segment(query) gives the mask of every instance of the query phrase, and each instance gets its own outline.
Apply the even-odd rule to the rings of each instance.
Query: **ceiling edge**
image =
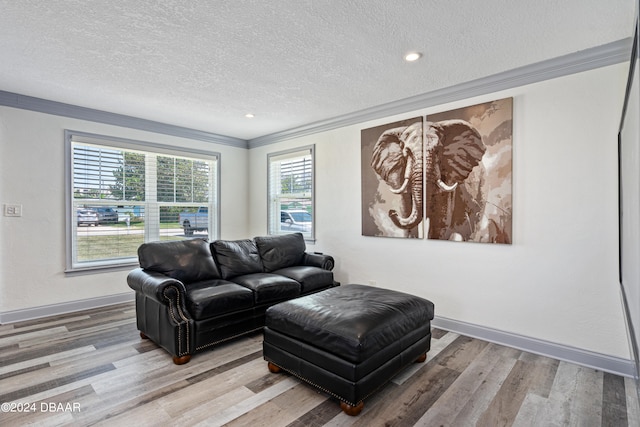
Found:
[[[249,140],[248,145],[249,149],[342,127],[451,102],[513,88],[615,64],[630,60],[632,43],[632,38],[627,38],[607,44],[521,67],[464,83],[362,110]]]

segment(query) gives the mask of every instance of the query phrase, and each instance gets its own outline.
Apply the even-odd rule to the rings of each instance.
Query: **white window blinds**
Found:
[[[310,146],[290,151],[275,153],[268,155],[268,198],[269,202],[268,215],[268,234],[281,234],[295,232],[301,232],[306,239],[312,240],[314,236],[314,147]]]
[[[172,154],[151,144],[138,145],[120,140],[109,141],[106,137],[100,138],[68,134],[68,149],[70,153],[69,208],[67,231],[69,235],[68,270],[74,270],[132,263],[137,262],[137,249],[142,243],[157,240],[175,240],[193,237],[216,238],[218,209],[218,155],[189,153]]]

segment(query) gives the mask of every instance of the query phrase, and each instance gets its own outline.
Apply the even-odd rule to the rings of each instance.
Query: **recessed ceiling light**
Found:
[[[404,58],[406,62],[413,62],[421,58],[422,56],[422,54],[418,52],[409,52],[411,53],[407,53]]]
[[[253,118],[255,117],[254,114],[250,113],[248,113],[244,116],[247,118]]]

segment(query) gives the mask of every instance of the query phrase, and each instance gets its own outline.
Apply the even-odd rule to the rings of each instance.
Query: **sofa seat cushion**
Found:
[[[333,273],[318,267],[310,266],[293,266],[274,271],[275,274],[281,275],[292,279],[301,284],[301,293],[306,294],[333,285],[334,281]]]
[[[226,240],[218,240],[211,243],[211,250],[214,254],[223,279],[230,279],[237,276],[263,272],[263,268],[261,259],[254,241],[249,239],[232,241]]]
[[[254,304],[253,292],[245,287],[239,285],[225,280],[212,280],[208,281],[197,282],[186,286],[186,305],[189,312],[195,320],[201,320],[240,310],[251,308]]]
[[[289,299],[300,295],[301,291],[301,284],[290,278],[284,276],[268,273],[257,273],[235,277],[233,281],[249,289],[253,292],[255,304],[259,304]]]
[[[262,236],[253,238],[258,250],[266,273],[271,272],[283,268],[302,264],[303,258],[305,254],[306,246],[302,233],[290,233],[292,234]]]

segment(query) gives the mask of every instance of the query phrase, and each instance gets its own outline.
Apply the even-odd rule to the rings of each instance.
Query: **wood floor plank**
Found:
[[[103,426],[107,427],[123,425],[124,426],[128,426],[135,422],[136,427],[154,427],[166,425],[171,425],[173,421],[171,417],[165,412],[163,407],[156,402],[150,402],[149,404],[142,406],[138,406],[120,414],[92,424],[94,426]]]
[[[602,419],[602,426],[616,426],[628,424],[624,378],[605,372],[603,376]]]
[[[374,396],[365,402],[365,408],[373,407],[360,415],[360,419],[354,426],[378,425],[391,426],[414,425],[482,351],[489,343],[459,336],[448,346],[437,355],[422,369],[408,380],[400,387],[385,387],[382,391],[394,390],[385,396],[385,400],[401,403],[396,406],[386,405],[375,405],[378,397]]]
[[[172,416],[177,417],[183,412],[191,410],[219,398],[224,398],[227,394],[240,387],[254,394],[257,394],[246,388],[245,384],[253,382],[269,374],[262,371],[262,366],[264,362],[260,359],[256,359],[243,365],[219,374],[215,377],[211,377],[192,385],[187,389],[183,390],[165,398],[161,399],[167,410]],[[226,406],[232,406],[240,402],[229,400]],[[282,376],[282,380],[287,378]]]
[[[211,414],[209,418],[200,423],[195,426],[222,426],[251,411],[259,407],[280,394],[300,384],[298,380],[292,377],[290,377],[265,390],[252,396],[215,414]]]
[[[543,423],[550,425],[601,425],[602,411],[602,372],[561,361],[546,405],[540,408],[537,418]]]
[[[294,422],[304,414],[328,399],[328,396],[323,395],[304,384],[298,381],[298,385],[287,390],[260,406],[257,410],[248,412],[228,423],[224,426],[233,427],[255,426],[278,427],[284,427]]]
[[[351,417],[341,411],[337,400],[290,375],[269,373],[262,355],[262,333],[257,333],[230,341],[194,355],[188,365],[174,365],[169,354],[149,340],[141,340],[136,328],[134,303],[127,303],[75,313],[0,326],[0,398],[15,404],[19,402],[36,405],[37,412],[0,412],[0,425],[80,426],[99,425],[160,425],[187,426],[200,425],[317,427],[378,426],[492,426],[503,425],[543,427],[582,425],[640,426],[640,410],[635,380],[543,357],[434,328],[431,349],[425,362],[408,366],[377,392],[365,399],[365,408],[358,417]],[[44,411],[39,409],[73,404],[79,405],[80,411]]]
[[[495,373],[494,369],[498,363],[513,366],[520,352],[515,350],[494,344],[490,344],[485,348],[454,382],[438,399],[424,415],[416,422],[415,426],[443,426],[455,419],[479,388],[489,380],[489,376]]]
[[[97,376],[106,372],[114,371],[115,367],[111,363],[99,366],[90,369],[77,371],[67,375],[62,376],[58,376],[26,386],[22,382],[10,383],[6,384],[14,389],[10,391],[6,389],[0,396],[0,402],[5,402],[18,401],[36,393],[57,388],[68,384],[72,384],[79,381]]]
[[[525,352],[521,352],[519,359],[536,368],[530,384],[529,393],[534,393],[544,397],[548,397],[552,387],[557,371],[559,365],[559,361],[542,356]]]
[[[521,405],[528,393],[542,388],[551,372],[555,373],[557,369],[557,362],[547,358],[537,357],[537,363],[533,363],[525,358],[520,358],[516,363],[498,392],[487,409],[478,421],[478,425],[487,426],[511,426],[518,414]]]
[[[479,419],[489,406],[495,395],[497,394],[516,363],[519,351],[512,349],[508,349],[505,353],[487,375],[486,380],[482,382],[473,394],[469,395],[466,402],[453,419],[449,421],[448,425],[455,426],[475,425]]]
[[[577,366],[574,389],[575,397],[570,400],[571,416],[571,422],[577,423],[577,425],[599,425],[602,418],[603,404],[602,398],[603,382],[603,372],[579,366]]]
[[[628,423],[629,426],[640,426],[640,401],[639,397],[640,393],[640,389],[636,387],[638,387],[639,382],[631,378],[624,378],[625,384],[625,392],[627,413]]]
[[[324,401],[288,425],[287,427],[317,427],[328,426],[328,423],[338,415],[343,414],[336,400],[332,398],[329,398]],[[353,419],[355,417],[348,417]]]
[[[0,366],[0,375],[4,376],[12,373],[17,374],[21,370],[34,366],[41,365],[45,363],[49,364],[54,363],[58,360],[63,359],[72,358],[72,357],[87,353],[94,352],[95,348],[92,346],[86,346],[56,353],[45,356],[33,358],[11,364],[10,365]]]
[[[206,425],[207,421],[218,416],[216,415],[229,408],[255,396],[255,393],[242,386],[230,388],[224,395],[216,397],[212,396],[211,399],[202,401],[196,406],[184,411],[173,415],[173,425],[182,426]]]
[[[68,332],[65,326],[57,326],[59,327],[41,329],[24,333],[13,334],[0,337],[0,345],[2,347],[18,343],[20,348],[28,348],[30,343],[40,343],[49,341],[52,336],[60,335]]]
[[[546,413],[549,407],[549,399],[538,394],[532,393],[528,393],[525,397],[511,427],[535,427],[539,426],[552,427],[559,427],[563,424],[558,424],[555,419],[551,418]]]
[[[31,325],[18,327],[14,327],[15,324],[4,325],[0,325],[0,337],[6,337],[24,333],[30,331],[38,331],[42,330],[49,329],[54,326],[59,325],[66,325],[69,320],[75,321],[86,320],[91,318],[87,315],[81,315],[79,316],[75,316],[68,320],[63,318],[61,319],[50,320],[45,323],[39,323]]]
[[[427,358],[428,362],[438,355],[443,350],[457,339],[460,336],[452,332],[447,334],[441,335],[441,338],[433,343],[429,352],[428,353]],[[391,380],[394,384],[401,385],[416,372],[426,365],[422,363],[417,363],[411,365],[398,374]]]
[[[177,390],[182,390],[189,386],[186,381],[179,381],[160,388],[156,388],[145,393],[124,399],[116,399],[111,396],[101,396],[94,393],[95,399],[83,405],[83,410],[81,414],[74,414],[76,421],[82,425],[93,425],[108,420],[118,419],[121,425],[130,425],[137,424],[138,418],[157,407],[162,407],[161,421],[171,419],[166,410],[167,408],[160,403],[162,398],[173,393]]]

